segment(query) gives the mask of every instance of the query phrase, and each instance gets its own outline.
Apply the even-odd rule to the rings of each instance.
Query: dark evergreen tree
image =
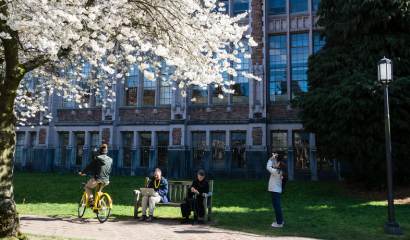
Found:
[[[377,62],[385,56],[394,62],[394,82],[389,85],[389,93],[393,163],[395,170],[408,170],[410,165],[410,32],[410,0],[322,0],[317,11],[319,18],[318,25],[325,27],[325,31],[320,34],[321,39],[325,39],[326,43],[321,50],[309,57],[307,74],[309,87],[309,92],[297,94],[296,98],[291,101],[292,107],[301,109],[298,116],[303,122],[303,126],[306,131],[315,133],[327,156],[336,158],[340,161],[349,161],[361,164],[368,170],[384,169],[385,163],[385,147],[383,90],[382,85],[377,83]]]

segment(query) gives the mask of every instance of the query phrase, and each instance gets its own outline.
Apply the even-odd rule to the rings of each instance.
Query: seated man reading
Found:
[[[193,181],[188,193],[188,198],[185,199],[185,203],[181,204],[181,211],[182,215],[185,219],[181,223],[181,224],[185,223],[189,223],[189,217],[192,210],[194,213],[194,225],[198,225],[198,218],[201,218],[205,216],[205,211],[203,203],[203,193],[209,193],[209,186],[208,182],[204,179],[205,177],[205,171],[199,170],[197,174],[197,179]]]
[[[163,177],[161,177],[161,171],[158,167],[154,172],[154,177],[151,181],[148,186],[148,188],[152,188],[156,191],[154,196],[144,196],[142,199],[142,217],[138,220],[143,222],[146,218],[146,212],[148,203],[149,201],[149,216],[146,221],[148,222],[152,222],[155,205],[155,204],[160,202],[167,203],[168,203],[169,199],[168,190],[168,184],[167,180]]]

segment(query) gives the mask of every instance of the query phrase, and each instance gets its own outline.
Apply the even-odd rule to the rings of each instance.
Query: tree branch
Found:
[[[50,59],[50,55],[46,54],[42,54],[33,59],[30,60],[22,64],[21,65],[21,66],[24,70],[25,74],[26,73],[30,71],[51,61]],[[60,49],[57,54],[57,57],[60,58],[64,56],[66,56],[71,52],[71,48],[67,48],[69,49]]]

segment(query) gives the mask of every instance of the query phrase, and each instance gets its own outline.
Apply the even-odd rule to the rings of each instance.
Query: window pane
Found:
[[[292,77],[292,97],[295,93],[302,92],[306,92],[308,91],[306,70],[307,72],[307,61],[309,54],[309,46],[308,33],[301,34],[295,34],[291,35],[291,55]]]
[[[74,151],[75,161],[75,165],[81,165],[82,163],[83,147],[85,143],[85,134],[83,133],[76,133],[75,136],[75,144]]]
[[[232,168],[246,168],[246,133],[232,133]]]
[[[99,148],[98,150],[99,140],[99,133],[92,133],[91,136],[91,147],[90,151],[91,156],[90,161],[95,157],[98,156]]]
[[[286,0],[270,0],[269,3],[269,14],[279,14],[286,13]]]
[[[291,12],[296,12],[307,11],[308,9],[308,0],[291,0]]]
[[[159,133],[157,134],[158,142],[158,166],[162,167],[166,167],[167,165],[167,152],[169,144],[169,133]]]
[[[229,1],[225,0],[218,0],[216,3],[216,9],[215,11],[224,13],[229,14]],[[225,5],[221,6],[220,5],[221,3]]]
[[[233,15],[234,17],[247,11],[248,9],[249,11],[249,0],[233,0]]]
[[[134,134],[132,133],[123,133],[122,136],[123,157],[123,161],[122,166],[131,166],[132,154],[132,149]]]
[[[237,76],[232,78],[235,83],[233,89],[236,91],[233,93],[233,97],[232,99],[234,103],[248,103],[249,101],[249,80],[242,74],[245,73],[249,73],[249,58],[244,58],[245,54],[249,54],[248,38],[244,38],[239,42],[243,44],[243,47],[239,46],[235,46],[234,50],[238,51],[238,55],[234,55],[241,60],[241,63],[233,62],[233,66],[234,68],[237,72]]]
[[[33,163],[34,157],[34,147],[36,144],[36,133],[31,133],[30,138],[31,136],[30,143],[30,156],[29,163]]]
[[[314,11],[318,10],[318,6],[321,1],[322,0],[313,0],[313,9]]]
[[[169,79],[169,78],[172,73],[172,67],[170,67],[166,66],[166,64],[163,60],[162,64],[162,68],[161,70],[162,74],[160,84],[160,104],[163,105],[169,105],[171,104],[172,88],[172,83]]]
[[[193,168],[204,168],[205,155],[206,137],[206,133],[192,133],[193,153]]]
[[[140,166],[149,166],[149,155],[151,143],[151,133],[141,133],[140,136],[141,149],[140,154]]]
[[[83,90],[86,94],[87,95],[82,96],[81,99],[81,104],[90,104],[91,92],[91,87],[89,81],[90,79],[94,79],[93,75],[91,72],[90,65],[87,61],[83,60],[82,59],[81,71],[78,75],[81,77],[81,81],[80,81],[79,85]]]
[[[272,153],[278,153],[278,158],[277,156],[278,161],[287,161],[287,132],[272,132]]]
[[[227,104],[229,95],[225,92],[223,91],[223,87],[229,89],[229,87],[221,84],[213,84],[212,87],[212,103],[215,104]],[[217,64],[221,67],[228,65],[230,67],[231,63],[229,59],[225,59],[223,60],[219,60]],[[222,72],[222,77],[224,82],[230,81],[229,80],[229,74],[226,72]],[[224,49],[228,54],[229,52],[229,47],[225,45]],[[216,58],[216,54],[214,54],[215,59]],[[221,94],[223,98],[220,98]]]
[[[66,163],[66,149],[69,143],[69,134],[67,133],[61,133],[59,137],[59,146],[58,163],[60,165],[65,165]]]
[[[225,147],[226,137],[226,133],[212,133],[212,168],[224,168],[225,166]]]
[[[318,32],[317,31],[314,35],[314,53],[315,53],[320,50],[321,50],[325,43],[325,39],[324,38],[321,42],[320,40],[320,36],[319,38],[320,33]]]
[[[310,146],[309,142],[310,138],[310,134],[306,133],[294,132],[293,138],[294,154],[294,170],[309,170],[310,168]]]
[[[322,147],[318,146],[317,149],[317,170],[320,171],[334,171],[334,168],[333,159],[330,158],[325,155],[322,150]]]
[[[286,71],[287,63],[286,37],[287,35],[281,35],[277,36],[270,36],[270,49],[269,53],[270,65],[270,81],[269,85],[270,93],[270,101],[288,101],[287,88],[287,75]]]
[[[148,79],[144,76],[143,87],[143,98],[142,105],[146,105],[144,106],[151,105],[155,105],[155,93],[156,81],[152,81]],[[150,67],[149,67],[148,71],[154,71],[154,68]]]
[[[208,87],[206,86],[202,88],[196,85],[196,86],[193,87],[193,96],[195,99],[196,100],[191,102],[194,104],[207,104],[208,102]]]
[[[20,164],[22,163],[23,153],[23,149],[25,138],[25,133],[16,133],[16,139],[15,156],[15,164]]]
[[[137,104],[137,100],[139,73],[138,66],[136,65],[130,65],[128,69],[129,76],[126,77],[126,81],[124,86],[125,88],[125,105],[130,106],[136,106]]]

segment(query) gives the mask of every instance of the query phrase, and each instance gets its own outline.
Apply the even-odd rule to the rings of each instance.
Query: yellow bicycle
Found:
[[[98,219],[101,223],[105,222],[110,216],[111,211],[112,207],[113,206],[111,197],[106,193],[101,192],[101,190],[105,185],[101,183],[96,186],[94,199],[95,197],[95,205],[92,207],[88,205],[88,199],[89,199],[85,190],[81,198],[78,208],[78,214],[79,218],[82,218],[85,212],[86,208],[92,208],[96,214]],[[88,177],[85,173],[83,176],[86,176],[86,183],[81,183],[80,188],[84,189],[88,181]]]

